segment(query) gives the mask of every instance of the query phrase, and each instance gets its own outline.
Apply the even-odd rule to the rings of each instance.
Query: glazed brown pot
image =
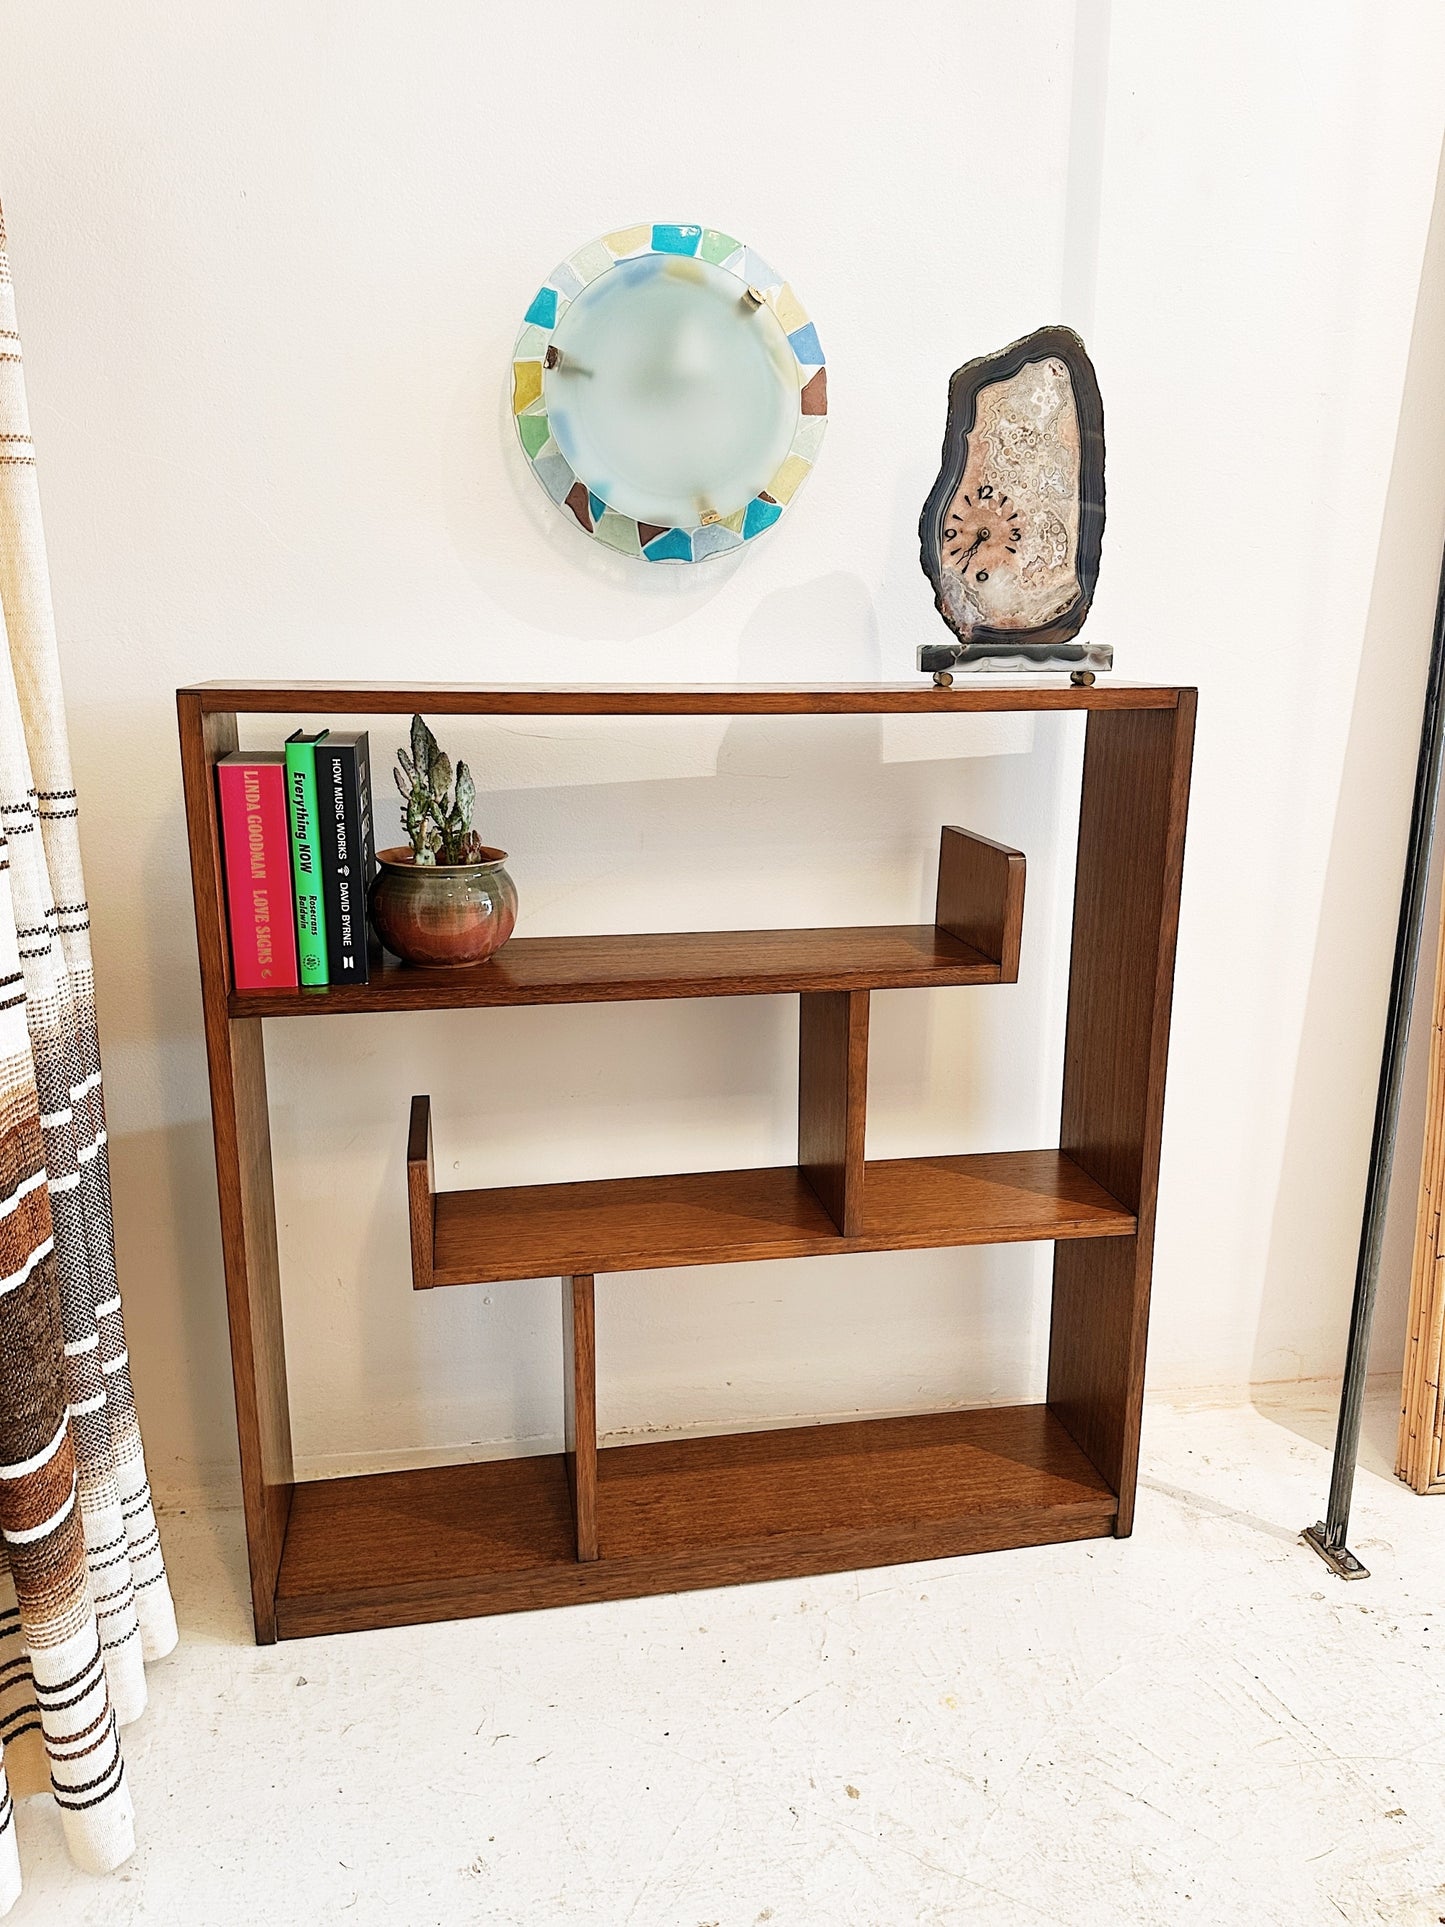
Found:
[[[402,846],[378,852],[379,871],[369,893],[368,908],[373,926],[385,948],[404,961],[418,965],[457,966],[482,962],[500,948],[513,933],[517,909],[516,888],[505,866],[506,852],[488,847],[482,860],[461,864],[416,865],[409,847]]]

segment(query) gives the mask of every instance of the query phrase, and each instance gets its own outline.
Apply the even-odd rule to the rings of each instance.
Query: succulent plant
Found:
[[[471,826],[476,794],[474,781],[465,762],[458,761],[455,770],[422,717],[415,713],[411,719],[410,750],[399,748],[394,776],[404,803],[404,822],[416,865],[454,864],[482,861],[484,846]]]

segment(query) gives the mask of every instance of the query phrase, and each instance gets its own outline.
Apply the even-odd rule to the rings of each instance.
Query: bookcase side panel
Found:
[[[1177,710],[1093,712],[1088,723],[1081,803],[1060,1148],[1138,1217],[1134,1238],[1056,1247],[1048,1390],[1048,1403],[1119,1496],[1118,1535],[1131,1531],[1136,1479],[1171,998],[1194,721],[1194,691],[1181,691]]]
[[[254,1618],[258,1642],[269,1643],[276,1638],[274,1594],[287,1525],[294,1477],[286,1377],[262,1026],[260,1018],[232,1019],[226,1014],[230,969],[214,769],[217,758],[238,745],[234,713],[205,713],[183,692],[179,707],[183,772],[210,1086],[220,1220]]]

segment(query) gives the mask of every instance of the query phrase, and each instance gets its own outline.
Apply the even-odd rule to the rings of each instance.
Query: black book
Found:
[[[368,891],[376,872],[367,732],[327,732],[315,745],[317,801],[330,985],[349,983],[364,984],[369,980],[370,962],[366,908]]]

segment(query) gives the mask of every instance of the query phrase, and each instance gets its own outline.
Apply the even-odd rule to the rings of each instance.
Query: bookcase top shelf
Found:
[[[435,684],[423,683],[208,681],[178,690],[180,705],[209,713],[312,715],[408,714],[417,709],[435,715],[639,715],[924,714],[974,712],[1135,710],[1174,709],[1189,691],[1177,687],[1112,682],[1080,688],[1061,680],[1018,682],[980,678],[941,688],[929,682],[887,683],[609,685],[605,684]]]
[[[889,988],[926,988],[1003,982],[1001,963],[934,925],[887,925],[828,928],[515,938],[481,964],[434,969],[374,960],[368,984],[230,992],[229,1015],[267,1017],[608,1002]]]

